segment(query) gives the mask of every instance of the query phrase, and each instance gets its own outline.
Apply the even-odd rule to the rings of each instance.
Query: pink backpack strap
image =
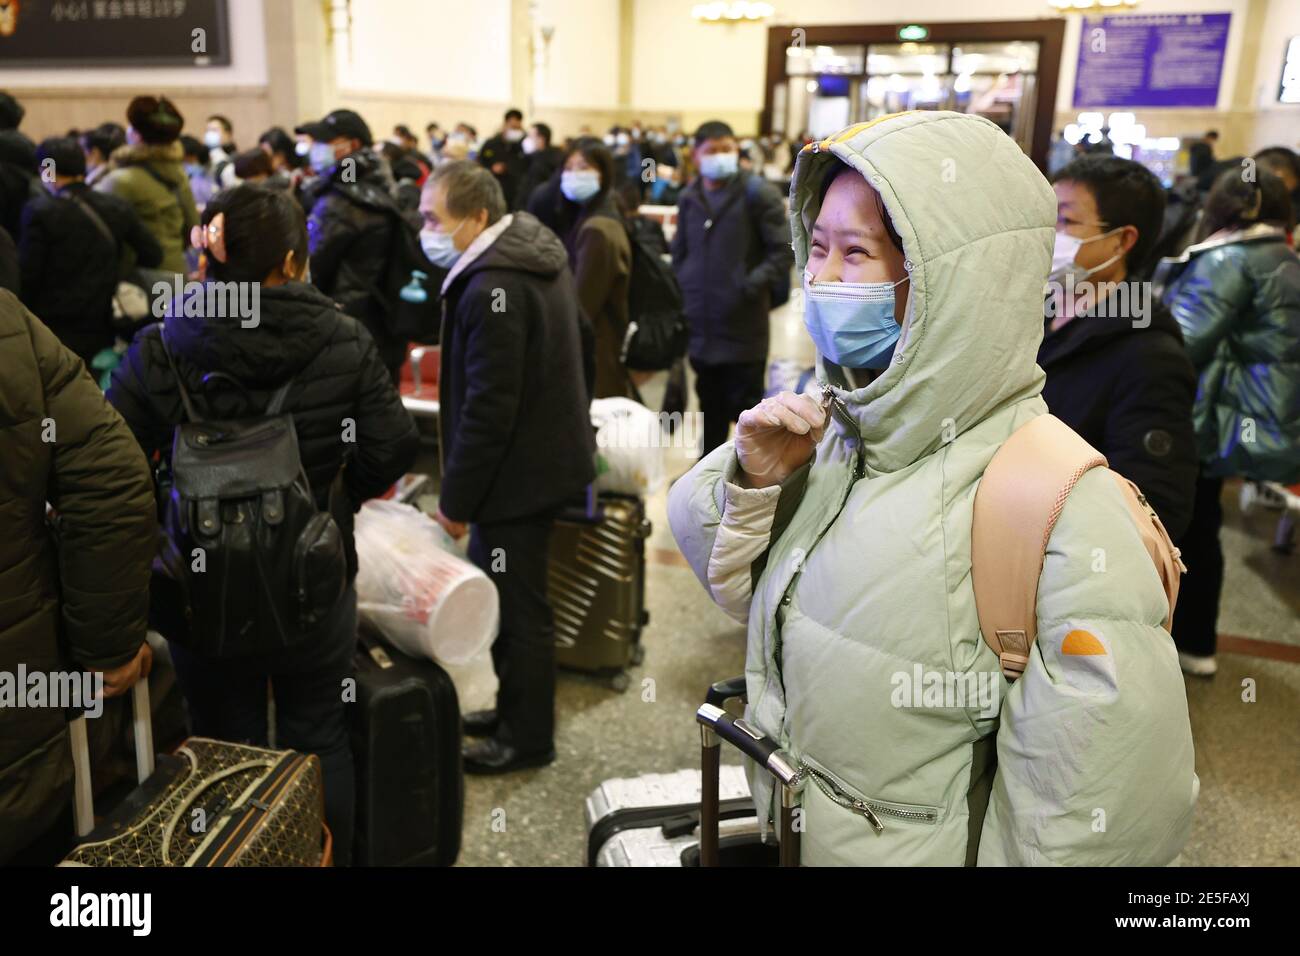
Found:
[[[1078,480],[1093,467],[1106,467],[1106,459],[1059,419],[1045,413],[1017,429],[994,454],[976,490],[972,523],[972,578],[979,621],[984,640],[999,657],[1004,675],[1011,681],[1023,674],[1036,636],[1036,599],[1046,546],[1066,500]]]

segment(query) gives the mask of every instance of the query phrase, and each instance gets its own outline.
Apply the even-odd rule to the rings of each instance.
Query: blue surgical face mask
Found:
[[[888,365],[902,330],[895,318],[895,287],[907,280],[906,276],[897,282],[859,283],[831,282],[814,284],[805,273],[805,325],[820,354],[837,365],[848,368],[885,369]]]
[[[308,155],[311,167],[319,174],[323,174],[333,167],[336,161],[333,146],[326,142],[313,142],[310,147]]]
[[[207,130],[204,135],[204,141],[205,145],[212,149],[220,147],[222,143],[222,137],[220,132],[211,130]]]
[[[449,269],[453,266],[462,254],[461,250],[455,249],[453,238],[466,220],[462,221],[450,234],[439,230],[422,229],[420,235],[421,245],[424,252],[429,261],[440,268]]]
[[[712,180],[719,180],[727,178],[735,174],[738,169],[738,152],[726,152],[724,153],[715,153],[703,155],[700,160],[700,172],[706,178]]]
[[[566,198],[575,203],[584,203],[599,192],[601,186],[599,173],[593,170],[564,170],[561,175],[560,190]]]

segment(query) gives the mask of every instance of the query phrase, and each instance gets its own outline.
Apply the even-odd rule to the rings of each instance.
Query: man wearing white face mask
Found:
[[[594,440],[583,377],[577,305],[565,250],[557,236],[527,212],[508,213],[501,191],[490,171],[463,160],[439,167],[426,183],[419,208],[426,224],[420,237],[427,256],[449,270],[442,287],[444,314],[441,342],[439,439],[443,468],[437,520],[456,539],[470,533],[468,557],[492,579],[500,599],[500,629],[491,654],[500,683],[496,710],[465,715],[466,736],[481,738],[465,746],[465,771],[488,774],[544,765],[554,760],[555,643],[547,591],[548,539],[556,510],[594,480]]]
[[[738,144],[728,124],[713,120],[702,125],[694,136],[693,159],[700,174],[678,197],[677,227],[671,247],[674,270],[681,285],[690,332],[689,356],[696,375],[696,389],[704,421],[704,454],[726,441],[731,423],[761,398],[768,349],[771,290],[789,272],[792,261],[789,227],[781,194],[770,184],[739,169]]]
[[[492,172],[502,189],[508,208],[513,206],[518,185],[527,165],[527,156],[522,145],[526,135],[521,111],[512,108],[505,113],[501,131],[486,141],[479,152],[477,161]]]
[[[1187,526],[1192,514],[1197,460],[1192,422],[1196,377],[1175,319],[1145,283],[1135,276],[1147,263],[1160,230],[1164,209],[1163,190],[1154,175],[1138,163],[1111,155],[1086,156],[1059,170],[1052,179],[1058,207],[1053,267],[1046,300],[1045,333],[1037,361],[1048,377],[1042,393],[1051,410],[1107,458],[1111,467],[1140,486],[1175,541]]]

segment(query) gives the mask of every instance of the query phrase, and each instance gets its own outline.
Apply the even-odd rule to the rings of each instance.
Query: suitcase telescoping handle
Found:
[[[799,841],[794,825],[794,810],[797,804],[798,767],[776,742],[744,720],[728,714],[722,706],[727,700],[744,698],[744,677],[739,677],[712,685],[703,704],[697,710],[696,718],[701,727],[702,761],[700,833],[700,866],[705,867],[720,866],[719,804],[720,750],[723,739],[734,746],[774,777],[782,786],[782,803],[780,823],[780,862],[782,866],[799,866]]]
[[[94,827],[94,815],[89,746],[85,714],[80,714],[69,723],[74,769],[74,818],[77,837],[85,837]],[[148,678],[143,676],[131,689],[133,730],[137,768],[137,781],[142,784],[153,773],[155,764],[151,719]]]

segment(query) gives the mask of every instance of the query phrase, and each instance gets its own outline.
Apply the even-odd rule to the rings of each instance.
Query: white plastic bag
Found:
[[[397,647],[409,655],[432,658],[445,666],[466,664],[488,648],[497,633],[500,619],[496,586],[480,570],[447,548],[448,536],[434,520],[410,505],[392,501],[376,500],[365,503],[355,519],[355,536],[358,559],[357,589],[359,614]]]
[[[458,665],[444,665],[456,688],[460,710],[462,714],[474,711],[495,709],[499,683],[491,658],[490,650],[484,650],[467,663]]]
[[[661,488],[666,479],[663,448],[669,443],[658,414],[633,400],[617,397],[593,400],[590,411],[592,423],[597,430],[597,467],[596,490],[642,496],[653,494]]]

